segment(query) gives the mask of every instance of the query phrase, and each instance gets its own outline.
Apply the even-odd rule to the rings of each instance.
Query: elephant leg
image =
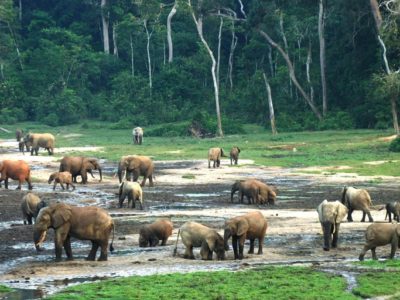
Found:
[[[16,189],[17,190],[21,190],[22,186],[22,182],[24,181],[20,180],[19,179],[18,185]],[[7,184],[8,186],[8,181]]]
[[[259,239],[258,237],[258,245],[259,247],[257,255],[258,253],[258,255],[263,254],[263,247],[264,237],[260,237]]]
[[[255,239],[250,239],[250,248],[248,252],[248,254],[254,254],[254,243]]]
[[[32,182],[31,184],[31,179],[29,178],[27,179],[26,180],[28,184],[28,189],[31,190],[33,189]]]
[[[140,175],[138,171],[132,171],[132,175],[133,177],[132,181],[137,181]]]
[[[207,256],[207,260],[212,260],[213,252],[210,250],[209,249]]]
[[[241,235],[243,236],[240,236],[239,241],[239,254],[238,258],[241,259],[243,259],[243,254],[245,239],[245,235]]]
[[[67,237],[64,242],[64,246],[63,244],[67,257],[67,260],[73,260],[72,250],[71,247],[70,236],[67,236]]]
[[[371,250],[373,260],[377,260],[378,259],[376,255],[376,247],[372,247]]]
[[[86,184],[88,179],[87,177],[87,173],[88,172],[84,171],[80,173],[82,174],[81,175],[82,181],[81,182],[82,184]]]
[[[365,213],[368,215],[369,222],[374,222],[371,214],[369,210]]]
[[[195,258],[193,252],[193,247],[194,246],[190,245],[188,246],[187,246],[185,251],[184,258],[193,259]]]
[[[331,222],[327,221],[328,222],[323,222],[322,224],[324,239],[324,243],[323,250],[328,251],[330,250],[331,240],[332,234],[331,236],[332,230],[332,226],[333,224]]]
[[[100,243],[101,252],[100,254],[100,258],[99,256],[98,261],[107,261],[108,259],[107,246],[108,248],[108,239],[107,241]]]
[[[30,216],[27,216],[27,220],[29,225],[32,225],[32,216],[28,215]],[[25,225],[25,220],[24,223]]]
[[[120,197],[119,200],[119,208],[122,208],[124,200],[125,200],[125,195],[124,197]]]
[[[48,154],[48,155],[52,155],[51,150],[50,152],[50,148],[47,148]]]
[[[338,238],[339,233],[340,223],[336,223],[335,226],[335,230],[336,228],[335,232],[333,232],[332,248],[337,248]]]
[[[59,182],[61,183],[59,183],[63,191],[64,189],[65,191],[65,188],[63,184],[64,183]]]
[[[363,218],[362,216],[361,222],[365,222],[366,213],[367,212],[363,211]]]
[[[397,237],[397,236],[393,238],[392,237],[391,247],[391,251],[390,258],[393,259],[395,255],[395,253],[397,249],[398,245],[398,241],[399,241]]]
[[[97,242],[93,241],[91,241],[92,243],[92,247],[87,258],[85,259],[87,260],[94,261],[96,257],[96,253],[99,247],[99,244]]]
[[[351,208],[349,208],[348,213],[348,217],[347,218],[348,222],[353,222],[352,215],[352,214],[354,210]]]
[[[230,160],[230,165],[233,165],[233,161],[231,157]]]
[[[217,167],[220,167],[220,160],[218,158],[217,163]]]
[[[152,187],[154,186],[153,179],[153,175],[151,175],[147,178],[149,178],[149,186]]]
[[[62,249],[66,240],[68,236],[68,230],[62,231],[62,229],[58,228],[55,233],[55,249],[56,261],[61,261],[62,251]]]
[[[143,179],[141,183],[141,186],[144,187],[147,179],[147,176],[145,175],[144,174]]]
[[[239,258],[238,251],[238,237],[236,236],[232,236],[232,245],[234,253],[234,258],[237,259]]]
[[[8,188],[8,178],[6,177],[4,181],[5,187],[7,190]]]
[[[389,219],[389,223],[393,222],[392,221],[391,214],[391,212],[386,213],[388,214]],[[394,217],[395,219],[395,216]]]
[[[168,238],[165,238],[163,239],[162,240],[161,246],[165,246]]]
[[[208,168],[210,168],[210,160],[208,160]]]
[[[75,185],[72,183],[69,184],[72,186],[72,190],[75,190]]]
[[[359,260],[362,261],[364,260],[364,257],[366,253],[370,248],[369,245],[365,245],[362,251],[359,256]],[[372,253],[372,250],[371,251]]]

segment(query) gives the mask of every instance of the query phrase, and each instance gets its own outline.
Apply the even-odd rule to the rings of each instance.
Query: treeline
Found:
[[[223,126],[229,133],[239,129],[241,123],[271,124],[267,88],[269,84],[278,130],[305,130],[347,128],[387,128],[393,126],[393,103],[398,101],[399,80],[395,70],[400,67],[399,14],[393,13],[392,4],[379,6],[382,28],[378,26],[369,0],[350,1],[346,0],[329,1],[283,0],[268,1],[256,0],[199,0],[195,1],[153,0],[1,0],[0,5],[0,124],[26,120],[42,122],[52,126],[75,123],[83,119],[97,119],[115,122],[117,127],[187,121],[201,117],[208,127],[217,126],[216,107],[218,102]],[[386,56],[392,70],[390,80],[386,71],[378,35],[387,49]],[[212,58],[210,50],[215,60],[215,79],[211,71]],[[295,78],[291,78],[288,60],[293,67]],[[322,86],[321,73],[325,74],[326,89]],[[171,26],[170,41],[168,37],[168,19]],[[279,47],[269,42],[265,34]],[[199,32],[205,37],[202,42]],[[320,48],[323,40],[326,47]]]

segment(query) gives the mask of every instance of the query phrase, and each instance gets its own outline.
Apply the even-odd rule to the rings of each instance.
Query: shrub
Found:
[[[58,116],[54,113],[50,113],[50,114],[43,118],[42,121],[45,124],[49,126],[55,126],[59,125],[59,120]]]
[[[132,129],[134,127],[132,123],[129,119],[125,118],[122,119],[118,121],[118,122],[111,125],[110,124],[110,129]]]
[[[389,147],[389,151],[394,152],[400,152],[400,138],[398,137],[396,138],[390,143]]]

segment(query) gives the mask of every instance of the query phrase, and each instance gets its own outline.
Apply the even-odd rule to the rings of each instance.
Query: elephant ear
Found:
[[[348,208],[340,202],[338,201],[336,201],[337,208],[337,212],[336,223],[340,223],[346,216],[348,212]]]
[[[249,228],[249,227],[248,223],[246,219],[242,219],[238,222],[237,227],[237,236],[242,236],[240,235],[246,234]]]
[[[317,207],[318,217],[319,215],[319,220],[321,223],[325,221],[324,218],[323,211],[323,207],[329,202],[325,199],[324,201],[320,203],[321,204]]]
[[[59,204],[54,207],[52,215],[52,225],[54,228],[58,228],[59,227],[65,223],[70,219],[72,215],[71,211],[71,207],[65,204]]]

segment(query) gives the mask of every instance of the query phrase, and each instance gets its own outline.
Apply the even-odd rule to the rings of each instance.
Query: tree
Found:
[[[325,35],[324,37],[325,26],[326,12],[324,2],[326,0],[319,0],[319,8],[318,27],[318,31],[320,50],[320,63],[321,75],[322,97],[322,107],[323,105],[322,112],[323,116],[326,116],[328,108],[327,105],[328,100],[327,99],[327,87],[325,71],[326,66],[325,43]]]

